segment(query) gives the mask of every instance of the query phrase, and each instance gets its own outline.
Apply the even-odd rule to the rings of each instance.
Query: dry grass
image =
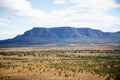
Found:
[[[111,71],[110,74],[105,70],[109,70],[108,71],[113,69],[117,70],[117,68],[120,68],[120,54],[119,52],[114,54],[115,53],[96,53],[92,53],[86,50],[99,50],[104,52],[104,50],[113,50],[117,49],[118,51],[120,50],[118,47],[108,46],[91,46],[93,45],[86,47],[48,47],[40,48],[36,47],[26,48],[1,48],[0,51],[0,80],[106,80],[110,78],[111,80],[115,80],[116,79],[116,75],[119,75],[119,70],[117,74]],[[12,53],[15,55],[3,55],[3,53],[7,54]],[[29,51],[29,55],[25,55],[22,53],[28,53]],[[85,52],[80,52],[81,50],[83,51],[84,49]],[[16,55],[19,53],[23,55]],[[81,53],[75,52],[78,51]],[[114,64],[111,63],[115,62],[114,63]]]

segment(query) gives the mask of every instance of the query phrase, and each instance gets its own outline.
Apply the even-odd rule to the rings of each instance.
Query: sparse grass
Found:
[[[0,68],[4,68],[5,66],[5,64],[4,66],[1,62],[0,64]]]
[[[4,80],[5,79],[4,75],[8,75],[10,76],[6,79],[9,80],[14,79],[14,76],[23,78],[27,80],[29,79],[30,80],[34,79],[36,76],[36,79],[47,80],[55,79],[64,80],[80,80],[78,79],[87,80],[111,80],[109,79],[116,80],[120,80],[119,74],[120,76],[120,49],[116,48],[118,49],[110,48],[112,49],[88,49],[70,48],[70,49],[65,47],[65,50],[64,48],[48,49],[31,49],[29,51],[27,47],[27,50],[23,49],[23,51],[19,49],[18,50],[1,50],[0,55],[0,78]],[[29,77],[23,77],[27,75],[29,75]]]

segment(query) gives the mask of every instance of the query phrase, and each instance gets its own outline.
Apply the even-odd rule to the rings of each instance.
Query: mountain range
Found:
[[[0,42],[0,46],[17,46],[34,45],[38,45],[51,44],[62,45],[79,44],[112,44],[110,43],[115,44],[120,44],[120,31],[116,32],[102,32],[104,31],[88,28],[82,28],[66,27],[60,27],[48,28],[34,27],[34,28],[25,32],[23,33],[25,34],[19,35],[18,35],[12,39],[1,40]]]

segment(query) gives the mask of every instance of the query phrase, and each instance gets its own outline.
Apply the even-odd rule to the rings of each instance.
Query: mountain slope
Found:
[[[23,35],[19,35],[15,37],[12,39],[4,40],[0,41],[0,45],[12,45],[10,46],[19,45],[17,46],[22,45],[33,45],[50,44],[96,44],[111,43],[115,43],[120,44],[120,31],[118,32],[111,33],[109,32],[101,32],[103,31],[87,28],[81,28],[65,27],[58,27],[54,28],[34,28],[25,32]]]

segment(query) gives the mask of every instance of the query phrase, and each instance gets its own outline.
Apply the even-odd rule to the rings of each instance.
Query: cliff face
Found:
[[[14,39],[9,39],[0,41],[0,45],[32,45],[49,44],[95,44],[114,43],[120,44],[120,31],[118,32],[111,33],[109,32],[101,32],[103,31],[87,28],[81,28],[65,27],[58,27],[54,28],[34,28],[25,32],[23,35],[19,35],[13,38]]]

